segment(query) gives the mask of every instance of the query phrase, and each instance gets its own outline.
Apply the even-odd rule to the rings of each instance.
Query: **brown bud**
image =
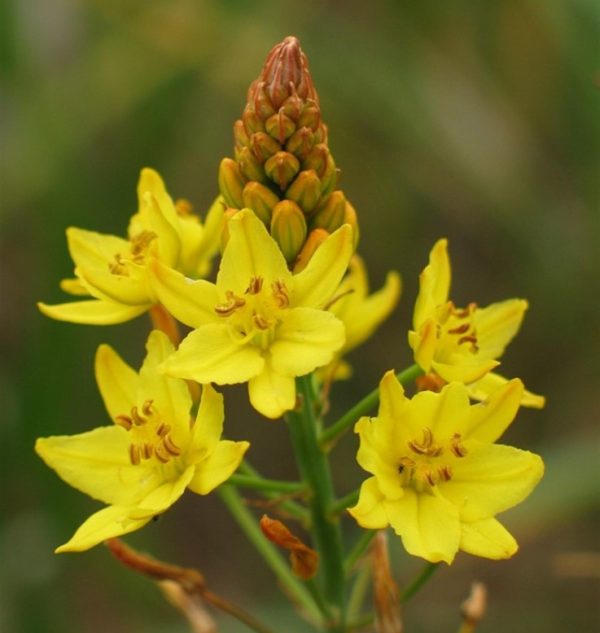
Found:
[[[278,113],[274,114],[265,121],[265,128],[268,133],[281,144],[295,132],[296,128],[294,121],[280,110]]]
[[[281,190],[284,191],[290,182],[294,179],[300,168],[300,164],[297,158],[292,154],[288,152],[279,151],[268,159],[264,166],[265,171],[269,178],[280,186]]]
[[[344,224],[348,224],[352,227],[353,233],[353,247],[356,251],[359,241],[360,237],[360,233],[357,215],[356,211],[352,204],[346,200],[346,203],[344,217]]]
[[[310,128],[306,127],[303,127],[294,132],[294,134],[289,139],[286,144],[286,149],[290,152],[297,156],[300,160],[305,161],[309,155],[314,145],[314,134]],[[304,168],[309,168],[306,164]]]
[[[220,162],[218,177],[218,183],[219,189],[224,198],[227,205],[239,209],[243,206],[242,192],[244,184],[238,165],[233,159],[225,158]]]
[[[254,134],[253,134],[250,140],[250,145],[255,156],[260,163],[264,163],[268,158],[280,150],[280,146],[278,142],[268,134],[264,132],[259,132]]]
[[[316,206],[321,196],[321,182],[314,170],[307,170],[301,172],[289,187],[286,192],[286,196],[289,200],[293,200],[306,214],[310,213]]]
[[[317,211],[310,221],[313,228],[323,228],[332,233],[340,227],[344,223],[346,208],[346,200],[342,191],[335,191],[326,199],[324,203],[320,205]]]
[[[253,181],[247,183],[243,191],[243,206],[252,209],[257,216],[268,226],[270,225],[272,212],[275,205],[279,202],[279,198],[267,187],[257,182]]]
[[[309,234],[294,264],[293,269],[293,273],[296,274],[305,269],[314,254],[320,246],[327,238],[330,234],[324,229],[317,228],[312,230]]]
[[[287,262],[293,262],[301,249],[306,237],[307,231],[306,221],[303,213],[297,204],[289,200],[285,200],[280,202],[274,207],[272,217],[270,229],[273,237],[278,244]]]
[[[265,182],[266,180],[265,173],[261,163],[257,159],[249,147],[243,147],[238,154],[238,161],[241,173],[245,178],[247,180],[252,181]]]

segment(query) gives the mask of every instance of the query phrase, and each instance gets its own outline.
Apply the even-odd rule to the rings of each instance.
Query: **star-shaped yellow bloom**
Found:
[[[450,564],[459,550],[491,559],[511,557],[518,550],[514,538],[494,517],[527,497],[543,475],[543,462],[537,455],[508,446],[494,444],[515,417],[522,397],[523,385],[519,379],[510,380],[483,403],[471,405],[466,387],[460,383],[449,383],[438,393],[423,391],[408,399],[393,372],[387,372],[380,384],[380,407],[376,418],[361,418],[354,428],[361,438],[357,459],[361,467],[373,475],[363,483],[357,505],[348,511],[362,527],[379,530],[390,525],[402,539],[405,548],[410,554],[422,557],[432,562],[443,561]]]
[[[157,300],[148,279],[148,264],[151,257],[193,276],[203,276],[208,274],[211,260],[218,250],[224,207],[217,201],[208,213],[205,225],[201,224],[197,216],[189,212],[186,203],[174,204],[157,172],[146,167],[141,173],[137,188],[139,208],[130,221],[127,239],[70,227],[67,231],[68,248],[75,265],[75,279],[64,279],[61,284],[62,289],[70,294],[91,297],[91,299],[55,305],[39,304],[40,311],[52,318],[71,322],[100,325],[119,323],[129,320],[147,311]]]
[[[292,275],[280,250],[261,222],[249,209],[238,212],[228,223],[229,236],[215,284],[203,280],[193,281],[157,262],[155,266],[155,291],[160,301],[176,318],[195,329],[184,340],[175,354],[164,363],[166,374],[205,383],[230,384],[248,382],[250,401],[259,412],[270,418],[276,418],[295,406],[295,377],[307,374],[331,361],[334,353],[343,346],[345,338],[344,327],[341,321],[324,309],[334,294],[345,272],[352,254],[352,229],[345,224],[323,242],[301,274]]]
[[[57,436],[37,439],[35,449],[44,461],[68,484],[109,505],[88,518],[67,543],[57,548],[57,552],[85,550],[106,539],[137,530],[171,506],[187,488],[201,495],[207,494],[223,482],[235,471],[248,447],[248,442],[220,441],[224,417],[223,398],[208,385],[203,387],[199,409],[195,421],[190,418],[192,401],[185,381],[166,377],[157,368],[174,350],[166,335],[159,331],[152,331],[147,342],[147,355],[138,375],[110,347],[103,345],[98,348],[95,367],[98,385],[108,412],[115,424],[72,436]]]
[[[324,375],[338,379],[348,378],[352,372],[352,367],[341,358],[366,341],[383,321],[387,318],[396,305],[400,296],[401,286],[401,279],[397,272],[391,270],[387,275],[384,286],[370,295],[366,266],[362,258],[355,254],[352,258],[347,274],[342,281],[332,300],[330,311],[338,317],[344,324],[346,331],[346,342],[330,365],[321,371]]]
[[[483,399],[508,382],[505,378],[491,371],[500,364],[497,359],[502,356],[506,347],[518,331],[528,306],[527,300],[511,299],[480,308],[473,302],[465,308],[457,308],[449,298],[451,275],[446,239],[441,239],[434,245],[429,257],[429,263],[420,275],[420,288],[413,315],[413,330],[409,332],[408,338],[416,362],[431,379],[432,384],[459,381],[468,385],[471,398]],[[522,405],[541,409],[545,403],[545,398],[524,390]]]

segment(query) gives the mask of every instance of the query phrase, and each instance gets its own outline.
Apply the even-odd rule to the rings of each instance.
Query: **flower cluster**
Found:
[[[74,435],[42,438],[35,443],[38,454],[65,482],[107,505],[87,519],[60,551],[82,551],[110,538],[137,530],[170,507],[187,490],[204,496],[224,483],[267,491],[303,490],[304,499],[290,502],[296,516],[309,516],[315,551],[278,522],[263,518],[262,529],[269,539],[293,552],[294,574],[311,579],[322,565],[324,593],[315,603],[327,613],[343,613],[345,596],[339,518],[341,500],[335,497],[329,471],[330,440],[354,424],[360,441],[356,462],[371,475],[342,508],[365,530],[394,529],[410,554],[451,564],[459,550],[494,560],[513,556],[518,544],[495,516],[524,500],[543,475],[543,462],[536,454],[495,443],[514,419],[520,406],[543,407],[545,398],[525,390],[520,379],[509,380],[494,372],[506,347],[518,331],[528,304],[524,299],[511,299],[482,308],[475,303],[459,308],[449,298],[451,274],[446,239],[436,242],[421,276],[408,342],[416,364],[401,374],[386,372],[374,397],[368,396],[333,425],[324,426],[333,381],[352,376],[346,354],[370,338],[399,301],[400,275],[390,271],[383,287],[370,294],[365,261],[357,254],[358,224],[356,213],[336,185],[337,174],[306,61],[295,38],[286,38],[269,56],[259,79],[252,86],[243,116],[235,125],[235,159],[223,159],[219,174],[220,194],[202,222],[186,200],[173,201],[156,171],[143,168],[138,185],[138,209],[129,222],[126,239],[73,228],[66,230],[75,276],[60,283],[64,291],[83,299],[57,305],[38,304],[44,314],[57,320],[96,325],[118,324],[149,312],[154,326],[147,339],[147,355],[138,373],[108,346],[102,344],[96,353],[95,376],[112,424]],[[213,387],[247,382],[250,405],[267,419],[287,419],[302,482],[278,482],[258,477],[243,460],[250,443],[223,439],[224,397]],[[405,393],[409,375],[416,385],[412,398]],[[185,338],[179,337],[179,322],[191,329]],[[371,418],[366,415],[379,398],[379,412]],[[220,256],[215,277],[210,276],[214,261]],[[303,587],[294,595],[302,601]]]

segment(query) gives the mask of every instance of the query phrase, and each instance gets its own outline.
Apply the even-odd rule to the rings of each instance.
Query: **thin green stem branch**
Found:
[[[362,416],[366,414],[376,406],[379,400],[379,388],[377,387],[360,401],[333,424],[324,430],[319,437],[319,443],[326,450],[331,449],[336,440],[346,431]],[[406,385],[412,382],[419,376],[423,374],[423,370],[416,364],[396,374],[396,376],[401,384]]]
[[[359,618],[365,601],[365,597],[371,584],[372,574],[372,564],[366,564],[362,565],[355,577],[348,603],[348,616],[349,622]]]
[[[369,547],[377,533],[377,530],[367,530],[363,532],[353,548],[345,559],[344,564],[345,571],[347,575],[351,572],[357,562],[365,553]]]
[[[308,491],[304,483],[273,480],[260,477],[254,477],[250,475],[234,474],[228,480],[229,483],[238,487],[249,488],[258,491],[276,492],[285,493],[299,493]]]
[[[409,601],[428,581],[439,567],[441,563],[428,563],[421,572],[405,590],[401,593],[401,602],[405,603]]]
[[[315,620],[322,620],[321,613],[307,589],[292,573],[288,563],[262,533],[257,520],[253,514],[248,510],[239,494],[233,486],[224,483],[217,490],[219,496],[253,545],[277,577],[287,593]]]
[[[310,382],[311,378],[308,376],[297,379],[298,392],[301,397],[301,409],[286,414],[291,439],[300,473],[304,481],[310,486],[312,494],[308,501],[312,520],[312,533],[320,556],[324,585],[325,596],[336,612],[336,623],[331,631],[343,631],[345,599],[345,580],[343,564],[343,550],[341,532],[338,519],[330,515],[330,508],[335,498],[327,456],[320,449],[317,437],[319,423],[314,408],[314,393]]]
[[[349,507],[354,505],[358,502],[359,494],[359,490],[357,489],[337,500],[333,503],[330,509],[330,513],[334,516],[340,514],[345,511]]]

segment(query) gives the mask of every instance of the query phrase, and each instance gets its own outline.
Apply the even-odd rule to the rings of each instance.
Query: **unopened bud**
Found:
[[[264,165],[265,171],[269,178],[278,184],[282,191],[285,191],[288,185],[296,176],[300,168],[300,164],[297,158],[292,154],[288,152],[279,151],[268,159]]]
[[[242,115],[242,120],[247,133],[249,135],[253,134],[253,133],[265,131],[264,123],[253,108],[247,105]]]
[[[327,144],[328,138],[328,128],[324,123],[320,123],[320,124],[315,131],[315,143],[322,143]]]
[[[350,204],[346,199],[346,203],[344,217],[344,224],[348,224],[352,227],[353,235],[353,247],[356,252],[360,237],[360,233],[357,214],[355,209],[351,203]]]
[[[321,182],[314,170],[307,170],[301,172],[287,190],[286,195],[287,198],[294,201],[306,214],[310,213],[316,206],[321,196]]]
[[[228,228],[229,221],[238,211],[238,209],[230,208],[225,211],[223,215],[223,221],[221,234],[220,239],[220,247],[222,253],[226,246],[229,239],[229,226]]]
[[[339,170],[337,170],[331,153],[329,153],[327,159],[326,167],[322,176],[321,177],[322,189],[321,194],[324,198],[331,194],[331,193],[335,188],[338,182]]]
[[[274,107],[265,91],[265,81],[259,81],[256,85],[253,97],[254,99],[254,109],[262,120],[265,120],[276,112]]]
[[[240,119],[235,122],[233,130],[234,130],[235,147],[239,150],[245,146],[249,143],[249,136],[246,131],[243,121]]]
[[[313,255],[321,245],[327,238],[330,234],[324,229],[318,228],[312,230],[309,234],[293,266],[293,273],[296,274],[305,269]]]
[[[318,127],[321,120],[321,116],[319,106],[313,103],[306,106],[303,110],[298,120],[298,127],[306,126],[310,128],[314,131],[316,131]]]
[[[280,150],[280,144],[266,132],[259,132],[254,134],[253,134],[250,140],[250,145],[255,156],[260,163],[264,163],[267,159]]]
[[[313,169],[321,179],[323,177],[326,171],[330,154],[329,150],[326,145],[317,143],[303,161],[303,169]],[[313,141],[314,139],[314,133],[313,135]]]
[[[234,208],[238,209],[242,208],[243,204],[242,192],[244,185],[244,181],[242,177],[237,162],[229,158],[225,158],[220,162],[218,177],[218,183],[219,189],[224,198],[227,205]]]
[[[252,209],[259,219],[269,227],[273,209],[280,199],[267,187],[257,182],[253,181],[247,183],[243,191],[243,206]]]
[[[297,121],[301,114],[304,103],[302,99],[298,96],[297,92],[293,92],[285,101],[281,106],[279,111],[283,113],[294,121]]]
[[[295,132],[296,128],[294,121],[280,110],[278,113],[274,114],[265,121],[265,128],[268,133],[281,144]]]
[[[253,181],[264,182],[266,181],[264,169],[249,147],[243,147],[238,154],[238,161],[241,173],[245,178],[246,180]]]
[[[279,246],[287,262],[293,262],[301,249],[306,237],[307,231],[306,221],[303,213],[299,206],[290,200],[285,200],[280,202],[274,207],[271,222],[271,234]]]
[[[297,156],[300,160],[305,161],[313,148],[314,144],[314,133],[309,127],[302,127],[294,132],[287,142],[286,147],[287,150]],[[306,164],[304,168],[309,168]]]
[[[311,221],[312,228],[321,228],[325,229],[330,233],[332,233],[344,224],[346,209],[346,200],[342,191],[334,191],[319,208]]]

